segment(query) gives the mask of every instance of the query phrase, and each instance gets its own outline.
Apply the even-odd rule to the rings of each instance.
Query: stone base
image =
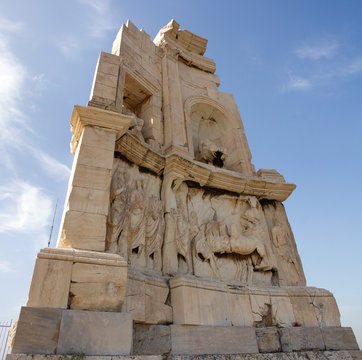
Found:
[[[133,269],[128,269],[127,280],[126,293],[121,311],[132,314],[133,319],[136,323],[155,324],[168,324],[172,323],[172,308],[170,304],[166,304],[169,296],[169,290],[167,278],[156,275],[146,275]]]
[[[12,354],[54,354],[83,353],[87,355],[130,355],[132,351],[133,326],[132,315],[125,313],[104,312],[92,311],[70,310],[47,308],[40,308],[22,307],[14,336],[10,341],[12,345],[10,350]]]
[[[329,291],[320,288],[298,286],[292,287],[263,287],[249,286],[236,282],[225,283],[220,281],[197,278],[193,276],[179,275],[170,279],[171,301],[173,312],[173,324],[185,325],[263,327],[273,326],[282,327],[340,327],[340,314],[335,299]]]
[[[121,310],[126,289],[127,271],[127,264],[120,255],[91,251],[79,250],[68,248],[44,248],[38,253],[29,294],[27,306],[31,307],[48,308],[68,308],[78,310],[113,311],[117,312]]]
[[[86,356],[80,360],[167,360],[245,360],[358,360],[362,359],[362,351],[311,351],[309,352],[283,353],[251,354],[244,354],[222,355],[213,354],[205,355],[190,355],[184,356],[170,355],[166,357],[160,356],[141,355],[139,356],[94,356],[90,357]],[[8,360],[71,360],[71,356],[67,356],[65,359],[63,355],[54,356],[48,355],[36,355],[14,354],[10,354],[5,358]]]
[[[213,326],[155,325],[135,325],[134,342],[133,354],[138,355],[158,355],[162,354],[183,355],[218,354],[267,353],[288,352],[336,350],[360,350],[351,328],[333,327],[320,328],[316,327],[304,327],[282,328],[271,327],[261,328],[225,326]]]

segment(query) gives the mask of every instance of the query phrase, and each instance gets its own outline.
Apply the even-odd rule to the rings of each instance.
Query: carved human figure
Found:
[[[147,205],[147,199],[144,190],[144,184],[142,180],[138,180],[136,183],[136,188],[131,191],[130,196],[130,201],[128,223],[128,232],[127,230],[128,240],[127,245],[128,262],[137,267],[145,267],[146,264],[145,253],[146,221],[145,212]]]
[[[275,226],[271,229],[273,243],[278,249],[279,254],[283,259],[289,263],[295,263],[294,257],[290,247],[288,236],[288,230],[286,226],[279,222],[277,222]]]
[[[190,236],[190,226],[188,221],[182,213],[181,215],[179,211],[175,216],[176,218],[176,237],[175,237],[177,252],[179,260],[186,263],[186,270],[181,270],[181,272],[192,273],[191,251]],[[182,264],[179,264],[179,268],[182,268]]]
[[[158,272],[161,272],[162,266],[162,256],[161,252],[163,239],[164,227],[164,211],[163,202],[153,195],[149,200],[148,205],[146,224],[146,265],[147,269],[152,269]]]
[[[121,250],[120,238],[124,229],[125,223],[129,208],[130,179],[129,173],[124,172],[120,169],[117,169],[112,178],[110,193],[110,209],[107,221],[106,246],[106,251],[114,253],[119,253],[123,256],[126,256],[126,253],[121,253]]]
[[[265,231],[261,221],[261,215],[257,207],[257,203],[255,198],[251,197],[248,200],[250,207],[240,218],[240,224],[242,228],[242,233],[239,232],[235,224],[230,225],[230,243],[232,252],[242,255],[249,255],[256,251],[261,258],[260,264],[255,264],[255,269],[265,271],[273,269],[268,259],[263,241],[265,237]]]

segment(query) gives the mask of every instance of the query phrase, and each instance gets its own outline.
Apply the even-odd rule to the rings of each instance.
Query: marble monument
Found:
[[[300,352],[307,352],[309,359],[351,359],[360,355],[352,329],[341,327],[338,308],[333,295],[327,290],[307,286],[296,244],[283,204],[296,187],[274,169],[255,170],[240,114],[232,95],[218,90],[220,82],[213,60],[204,56],[208,40],[179,27],[177,21],[173,20],[161,29],[153,41],[148,34],[128,21],[117,34],[111,53],[102,52],[99,57],[88,106],[75,106],[70,121],[72,134],[71,149],[75,156],[56,248],[47,248],[40,251],[37,258],[27,304],[22,310],[11,337],[12,351],[8,360],[21,360],[31,353],[35,360],[38,355],[84,354],[94,356],[175,356],[249,354],[247,358],[265,359],[266,353],[273,353],[275,358],[300,358]]]

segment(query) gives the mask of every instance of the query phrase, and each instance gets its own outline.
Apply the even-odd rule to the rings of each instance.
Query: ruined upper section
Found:
[[[174,41],[178,45],[187,50],[191,52],[203,56],[206,50],[208,40],[190,32],[191,31],[179,29],[180,25],[173,19],[159,31],[154,40],[154,44],[160,45],[166,39]]]
[[[204,56],[208,40],[181,28],[175,20],[171,20],[167,25],[160,30],[153,41],[145,31],[139,29],[130,21],[120,29],[113,44],[112,54],[101,53],[96,70],[91,97],[88,105],[131,116],[133,120],[128,132],[142,145],[163,157],[175,155],[185,159],[196,166],[207,167],[212,173],[221,171],[234,172],[236,177],[240,176],[250,178],[263,193],[268,188],[267,183],[286,184],[284,178],[274,170],[260,170],[257,174],[251,161],[251,154],[238,108],[232,95],[218,90],[220,82],[219,77],[214,74],[216,68],[213,60]],[[294,184],[288,184],[286,191],[282,197],[286,198],[294,188]],[[140,147],[134,147],[130,150],[134,152]]]

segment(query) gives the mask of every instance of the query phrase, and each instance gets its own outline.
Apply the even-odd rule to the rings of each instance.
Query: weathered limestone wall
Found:
[[[134,164],[130,164],[122,157],[114,160],[110,196],[110,211],[107,222],[106,251],[119,254],[127,260],[130,266],[140,271],[165,275],[186,274],[227,281],[239,281],[244,284],[295,286],[305,285],[305,280],[301,264],[290,227],[283,206],[277,201],[265,203],[264,208],[255,196],[249,196],[202,187],[196,182],[183,181],[179,176],[169,185],[167,178],[162,179],[154,173],[146,171]]]
[[[27,307],[23,307],[10,339],[12,351],[7,360],[28,360],[27,354],[33,354],[31,359],[47,360],[69,352],[78,360],[82,360],[82,352],[96,359],[135,354],[138,359],[159,360],[161,354],[170,359],[193,359],[193,355],[233,359],[278,360],[351,359],[360,355],[352,329],[341,327],[339,311],[333,295],[326,290],[306,286],[302,265],[283,203],[296,187],[275,170],[262,168],[255,172],[241,117],[232,95],[218,91],[219,82],[214,61],[204,56],[207,40],[179,27],[178,23],[173,20],[160,30],[152,43],[148,34],[128,21],[117,34],[111,54],[100,53],[88,107],[75,106],[71,120],[71,150],[75,155],[56,249],[41,249],[36,261]]]
[[[66,247],[104,252],[105,248],[105,237],[109,198],[109,193],[114,153],[115,141],[127,131],[131,120],[128,116],[116,114],[111,112],[88,107],[75,106],[71,120],[71,128],[73,135],[71,146],[72,150],[75,155],[71,175],[69,181],[64,210],[59,232],[57,247]]]

